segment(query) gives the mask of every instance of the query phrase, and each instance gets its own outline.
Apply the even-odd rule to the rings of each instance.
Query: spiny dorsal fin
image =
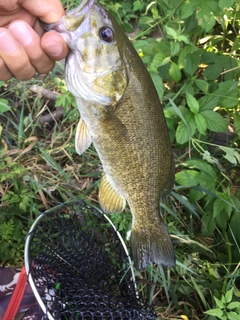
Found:
[[[125,198],[120,195],[112,186],[108,180],[105,173],[103,173],[103,176],[100,183],[99,195],[99,199],[102,210],[106,213],[119,213],[123,211],[126,205],[126,201]]]
[[[75,139],[75,147],[78,154],[81,155],[84,151],[88,149],[92,142],[92,139],[89,131],[88,128],[85,123],[81,118],[80,120],[77,127]]]

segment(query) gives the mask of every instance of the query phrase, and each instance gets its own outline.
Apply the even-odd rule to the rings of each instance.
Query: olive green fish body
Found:
[[[69,89],[76,98],[81,116],[81,120],[77,129],[76,142],[77,152],[82,153],[93,142],[103,166],[104,174],[100,184],[99,197],[101,206],[106,213],[121,212],[124,208],[127,200],[133,217],[131,233],[131,245],[134,262],[137,269],[143,269],[150,263],[169,265],[175,265],[175,257],[170,238],[160,213],[160,198],[168,194],[172,188],[174,174],[172,153],[165,119],[159,99],[149,74],[129,40],[111,15],[94,0],[82,2],[79,8],[73,10],[62,22],[60,21],[55,29],[62,33],[71,50],[66,63],[66,81]]]

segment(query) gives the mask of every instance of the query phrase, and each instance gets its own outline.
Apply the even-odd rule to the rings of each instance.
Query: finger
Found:
[[[42,50],[40,36],[24,21],[19,20],[13,22],[9,25],[9,29],[15,38],[22,46],[27,54],[31,64],[32,64],[36,71],[43,74],[47,73],[52,70],[55,64],[53,60],[49,58],[47,54]]]
[[[39,17],[40,19],[46,23],[53,23],[58,21],[61,17],[65,15],[65,13],[62,5],[60,0],[50,0],[52,1],[46,0],[34,0],[36,1],[28,0],[22,0],[20,5],[30,12],[35,16]]]
[[[5,81],[10,79],[14,76],[13,75],[9,70],[6,65],[3,59],[0,56],[0,81]]]
[[[34,76],[36,72],[35,68],[31,64],[25,51],[19,44],[13,36],[10,31],[4,28],[0,28],[0,57],[2,58],[10,72],[13,74],[16,79],[23,80],[27,80]],[[4,73],[3,76],[4,78]]]
[[[68,52],[68,48],[66,43],[62,37],[61,35],[54,31],[51,31],[44,34],[41,40],[41,44],[43,49],[52,59],[57,61],[61,60],[67,56]]]

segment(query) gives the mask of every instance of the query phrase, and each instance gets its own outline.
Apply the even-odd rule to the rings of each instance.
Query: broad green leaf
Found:
[[[182,144],[186,143],[194,134],[196,130],[196,125],[194,119],[194,115],[190,113],[186,115],[185,118],[184,123],[182,120],[179,124],[176,131],[176,139],[177,143]]]
[[[215,80],[219,77],[223,67],[217,63],[219,62],[217,60],[216,63],[210,64],[208,66],[205,70],[204,73],[205,78],[208,80]]]
[[[205,118],[207,126],[208,129],[214,132],[226,132],[227,128],[227,123],[224,119],[219,113],[213,111],[209,111],[208,110],[204,111],[201,111],[200,114]]]
[[[235,131],[238,135],[240,138],[240,114],[235,113],[233,116],[234,122]]]
[[[180,52],[178,60],[178,65],[180,68],[184,68],[186,65],[186,59],[187,55],[193,53],[194,51],[198,51],[198,48],[195,46],[191,44],[187,45],[180,51]]]
[[[223,311],[221,309],[215,308],[217,309],[211,309],[207,311],[206,311],[203,313],[213,316],[217,316],[215,317],[221,318],[223,315]]]
[[[182,186],[189,187],[195,186],[199,184],[199,172],[195,170],[183,170],[181,171],[176,173],[175,175],[175,179],[178,184]]]
[[[226,303],[230,303],[232,301],[233,293],[233,288],[231,288],[231,289],[227,291],[225,295]],[[240,303],[238,303],[238,307],[240,304]],[[229,309],[229,306],[228,307]]]
[[[166,56],[163,52],[159,52],[155,54],[151,65],[156,68],[160,67],[163,63],[163,62],[166,57]]]
[[[239,85],[238,81],[225,81],[219,84],[219,88],[213,93],[219,96],[219,104],[221,107],[228,108],[232,108],[237,106],[238,105],[239,95]]]
[[[156,89],[160,100],[162,100],[165,88],[163,82],[161,78],[158,74],[154,72],[150,72],[150,74]]]
[[[228,217],[225,211],[223,211],[218,215],[217,215],[215,220],[218,227],[220,227],[222,231],[226,231],[227,229],[228,221]]]
[[[167,65],[170,61],[170,57],[167,57],[163,60],[162,65]]]
[[[196,14],[197,18],[198,18],[199,24],[206,32],[210,31],[215,24],[216,22],[214,15],[214,6],[216,6],[216,5],[215,1],[207,0],[209,1],[200,1],[199,4],[199,9]]]
[[[170,44],[171,55],[174,56],[179,52],[180,48],[180,43],[178,42],[173,42],[173,40]]]
[[[182,145],[183,144],[187,142],[190,138],[189,133],[185,124],[181,121],[178,126],[176,132],[176,141],[177,143]]]
[[[190,201],[193,203],[194,203],[199,200],[203,198],[204,197],[204,193],[198,190],[196,190],[192,188],[190,191],[188,196]]]
[[[188,74],[192,76],[197,70],[199,65],[201,56],[200,55],[199,51],[196,51],[186,56],[186,63],[184,67],[184,71]]]
[[[212,235],[216,227],[216,221],[213,219],[212,214],[212,209],[210,209],[210,210],[204,213],[201,220],[202,220],[203,227],[202,232],[204,236],[208,236]]]
[[[213,206],[213,216],[214,220],[224,209],[224,205],[223,202],[219,199],[215,199]],[[217,301],[216,302],[217,304]]]
[[[209,88],[209,85],[207,81],[199,79],[197,79],[194,81],[196,85],[202,92],[207,93]]]
[[[215,190],[216,184],[216,180],[210,175],[204,171],[201,171],[200,174],[200,185],[207,190],[214,192]]]
[[[236,38],[234,41],[233,46],[231,48],[231,52],[233,52],[237,50],[238,50],[238,49],[240,46],[240,38]]]
[[[219,146],[219,148],[225,152],[224,158],[228,160],[231,163],[235,165],[240,164],[240,154],[236,149],[229,147]]]
[[[228,8],[232,6],[234,4],[235,0],[220,0],[219,2],[219,6],[221,9]]]
[[[239,318],[239,313],[240,315],[239,311],[237,312],[231,312],[233,311],[227,313],[228,318],[226,319],[231,320],[235,320]]]
[[[205,135],[206,135],[206,131],[207,127],[206,121],[202,115],[198,113],[194,115],[194,117],[197,129],[198,130],[200,134]]]
[[[203,97],[198,100],[201,112],[202,111],[209,110],[213,110],[218,104],[219,97],[215,95],[211,94],[210,94]]]
[[[141,10],[143,6],[143,3],[139,0],[135,0],[133,4],[133,10],[136,11]]]
[[[187,18],[193,14],[193,4],[189,1],[184,1],[182,6],[181,7],[181,17],[182,19],[186,19]]]
[[[9,105],[8,100],[4,99],[0,99],[0,113],[3,113],[12,109],[11,108]]]
[[[230,302],[227,307],[228,309],[232,309],[239,308],[240,306],[240,302],[234,301],[236,302]]]
[[[167,34],[171,37],[176,40],[178,35],[177,34],[177,33],[173,28],[165,26],[165,30]]]
[[[177,64],[173,62],[172,61],[169,69],[169,74],[172,79],[176,82],[179,82],[181,79],[181,71]]]
[[[190,43],[189,39],[185,36],[183,35],[181,35],[177,37],[177,40],[180,41],[184,42],[186,44],[190,44]]]
[[[182,164],[188,166],[186,167],[193,169],[191,168],[199,169],[197,170],[205,172],[214,180],[218,179],[217,178],[217,176],[213,166],[209,164],[202,160],[189,159]]]
[[[192,113],[197,114],[199,110],[199,104],[195,97],[188,93],[187,92],[186,97],[187,103]]]

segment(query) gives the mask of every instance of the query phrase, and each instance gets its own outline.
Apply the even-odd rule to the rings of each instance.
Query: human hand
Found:
[[[45,33],[38,18],[46,23],[53,23],[59,20],[65,13],[60,0],[0,0],[0,80],[7,80],[13,77],[20,80],[27,80],[33,77],[37,73],[46,74],[54,67],[55,61],[63,59],[67,55],[68,51],[67,45],[61,36],[57,33],[53,31]]]

